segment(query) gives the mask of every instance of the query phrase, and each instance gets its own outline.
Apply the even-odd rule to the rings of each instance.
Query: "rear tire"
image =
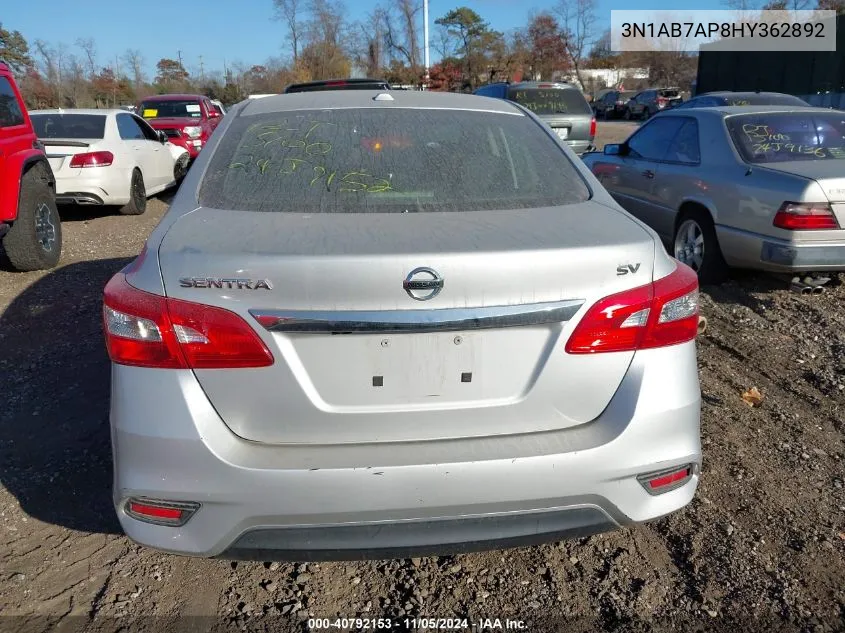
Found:
[[[20,271],[30,271],[50,269],[57,265],[61,256],[62,240],[61,222],[56,205],[54,192],[49,183],[49,174],[43,165],[36,165],[23,175],[21,182],[19,205],[17,217],[2,241],[6,254],[14,268]]]
[[[682,212],[677,221],[673,241],[672,255],[677,259],[695,270],[701,284],[718,284],[724,281],[728,276],[729,268],[723,257],[716,233],[713,221],[709,213],[702,209],[694,208]]]
[[[146,209],[147,201],[145,186],[141,172],[137,168],[133,171],[130,183],[129,198],[129,202],[118,210],[121,215],[140,215],[144,213]]]

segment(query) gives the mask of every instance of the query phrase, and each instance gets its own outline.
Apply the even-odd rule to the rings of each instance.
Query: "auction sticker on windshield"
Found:
[[[146,118],[154,118],[156,117],[158,112],[157,109],[144,109],[143,113],[143,117]]]

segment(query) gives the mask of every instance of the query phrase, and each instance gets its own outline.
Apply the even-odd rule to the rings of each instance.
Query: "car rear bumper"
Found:
[[[214,410],[191,372],[113,366],[111,419],[115,469],[114,502],[120,522],[128,536],[139,543],[170,552],[207,557],[301,560],[340,560],[458,552],[523,545],[582,536],[660,517],[687,505],[697,487],[701,457],[699,434],[700,397],[694,343],[637,353],[626,376],[605,412],[593,422],[565,430],[500,437],[383,445],[274,446],[245,441],[232,434]],[[124,508],[131,497],[200,503],[200,508],[183,527],[156,526],[130,517]],[[637,476],[690,464],[694,474],[686,484],[658,496],[647,492]]]
[[[845,271],[845,239],[819,242],[798,242],[781,240],[763,235],[721,226],[717,228],[717,236],[726,260],[731,266],[753,268],[773,272],[780,272]]]
[[[221,558],[245,560],[271,560],[275,559],[304,561],[405,558],[449,553],[454,554],[493,549],[528,546],[567,539],[584,537],[616,529],[619,525],[598,506],[585,499],[585,505],[540,512],[518,512],[509,514],[432,520],[313,527],[256,529],[245,533],[222,554]]]
[[[566,142],[572,149],[576,154],[581,155],[588,152],[593,150],[594,146],[592,141],[583,140],[567,140]]]
[[[56,176],[56,204],[115,205],[123,205],[129,201],[129,194],[132,169],[121,169],[113,166],[72,170],[81,174],[64,175],[60,170]]]

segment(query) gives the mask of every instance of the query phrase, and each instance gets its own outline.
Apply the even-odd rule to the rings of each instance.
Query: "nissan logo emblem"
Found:
[[[403,282],[403,287],[409,296],[413,299],[419,301],[425,301],[431,299],[440,293],[444,286],[444,280],[437,272],[430,268],[426,267],[420,267],[411,271],[407,276]]]

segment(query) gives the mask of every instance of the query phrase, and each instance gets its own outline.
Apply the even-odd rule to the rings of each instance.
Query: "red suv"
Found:
[[[9,67],[0,61],[0,235],[6,255],[15,269],[25,271],[54,268],[60,259],[62,243],[61,224],[55,201],[55,180],[42,146],[38,140],[21,96]]]
[[[160,95],[146,99],[138,105],[138,112],[154,129],[162,131],[166,134],[170,142],[188,149],[191,159],[195,159],[221,120],[221,116],[208,97],[199,95],[181,94],[171,94],[169,95]]]

